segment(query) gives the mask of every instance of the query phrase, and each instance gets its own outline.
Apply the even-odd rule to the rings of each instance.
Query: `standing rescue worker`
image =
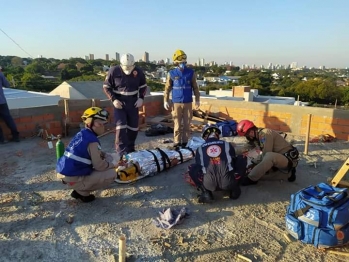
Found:
[[[193,69],[187,67],[187,55],[181,50],[177,50],[173,55],[173,62],[177,67],[169,71],[165,85],[164,100],[164,107],[167,111],[170,107],[169,95],[171,92],[173,106],[172,111],[172,115],[174,122],[174,147],[178,147],[180,146],[185,147],[188,141],[190,132],[190,124],[192,117],[192,104],[193,100],[192,97],[194,92],[195,98],[195,105],[198,109],[200,105],[200,95],[196,80],[196,74]]]
[[[256,184],[263,176],[275,179],[283,179],[288,178],[289,183],[296,180],[296,167],[298,164],[299,158],[299,154],[298,150],[282,137],[278,132],[265,128],[260,129],[256,127],[252,121],[246,120],[241,120],[237,126],[237,132],[239,136],[245,136],[250,143],[255,143],[255,145],[259,147],[262,153],[258,158],[253,161],[256,165],[248,175],[242,178],[241,185],[246,186]],[[278,169],[279,171],[265,176],[267,172],[271,170],[273,167]]]
[[[0,119],[2,119],[10,130],[11,130],[12,137],[10,141],[13,142],[19,142],[19,133],[17,129],[17,127],[10,113],[6,98],[4,94],[3,87],[8,88],[11,86],[2,72],[2,68],[0,65]],[[1,125],[0,127],[0,144],[3,144],[7,142],[5,139]]]
[[[135,66],[135,61],[133,55],[128,53],[121,56],[120,65],[110,68],[110,69],[103,85],[103,89],[107,96],[112,102],[114,106],[114,117],[116,124],[116,136],[115,141],[116,151],[125,154],[130,153],[135,151],[135,142],[138,134],[139,120],[139,107],[143,106],[144,97],[146,93],[147,87],[146,79],[144,73],[141,68]]]
[[[68,146],[65,150],[64,155],[58,160],[56,168],[58,178],[62,179],[63,183],[74,189],[71,194],[72,198],[79,199],[84,202],[92,202],[96,197],[90,192],[92,191],[100,189],[114,182],[114,181],[117,176],[116,168],[120,159],[120,155],[116,153],[112,154],[104,153],[101,149],[100,143],[97,136],[105,133],[104,126],[107,122],[108,116],[109,115],[107,111],[98,107],[91,107],[83,112],[82,119],[85,124],[85,128],[76,134],[70,142]]]
[[[196,151],[195,160],[195,164],[189,167],[189,175],[201,194],[198,199],[198,203],[207,203],[213,200],[212,191],[230,191],[230,199],[238,199],[241,193],[241,190],[239,186],[239,179],[246,169],[246,164],[241,166],[243,168],[238,168],[234,147],[229,143],[219,139],[221,132],[216,126],[210,125],[204,129],[202,136],[205,141]]]

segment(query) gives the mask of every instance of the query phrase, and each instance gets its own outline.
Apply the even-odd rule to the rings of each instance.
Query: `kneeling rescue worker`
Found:
[[[90,202],[94,200],[95,196],[91,192],[102,188],[114,182],[117,175],[116,168],[120,159],[120,155],[115,153],[112,154],[104,153],[101,148],[98,136],[104,133],[104,126],[107,122],[109,114],[107,111],[98,107],[90,107],[83,113],[82,118],[86,127],[75,135],[65,150],[64,155],[58,160],[56,169],[58,178],[62,179],[63,183],[74,189],[71,194],[72,198],[79,199],[84,202]]]
[[[234,147],[229,143],[223,140],[219,140],[221,132],[216,126],[210,125],[205,128],[202,135],[203,139],[207,141],[199,147],[196,151],[194,167],[190,168],[189,175],[197,187],[202,192],[198,199],[198,203],[207,203],[213,200],[212,191],[230,191],[230,199],[238,199],[241,193],[239,185],[239,178],[241,176],[236,168],[236,156]]]
[[[286,179],[290,182],[296,181],[296,166],[298,165],[299,157],[299,151],[287,141],[285,139],[282,135],[277,132],[267,128],[257,128],[252,121],[246,120],[241,120],[237,126],[237,132],[239,136],[245,136],[248,141],[259,147],[262,152],[262,155],[253,161],[256,165],[249,174],[241,178],[241,185],[246,186],[256,184],[262,177],[266,178],[270,177],[272,179]],[[272,168],[276,168],[279,172],[274,172],[275,174],[266,175],[267,172],[272,170]]]

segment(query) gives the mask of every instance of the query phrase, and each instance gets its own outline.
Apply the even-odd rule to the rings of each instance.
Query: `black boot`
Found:
[[[291,171],[291,175],[288,179],[289,182],[294,182],[296,179],[296,169],[294,166]]]
[[[207,190],[203,185],[198,188],[201,192],[201,193],[198,197],[198,202],[201,203],[209,203],[213,201],[214,199],[211,191]]]
[[[244,178],[243,176],[240,183],[243,187],[244,186],[254,185],[258,183],[258,181],[254,181],[249,178],[248,176],[244,176]]]
[[[95,196],[92,194],[91,194],[88,196],[83,196],[79,194],[79,193],[74,190],[73,192],[72,190],[71,197],[72,197],[76,199],[80,199],[81,201],[86,203],[89,202],[93,202],[91,201],[95,200]]]
[[[239,198],[241,194],[241,190],[239,185],[235,186],[234,187],[230,192],[229,198],[235,200]]]

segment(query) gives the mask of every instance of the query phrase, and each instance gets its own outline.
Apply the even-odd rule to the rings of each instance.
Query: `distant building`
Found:
[[[147,52],[145,52],[143,56],[143,60],[144,62],[149,63],[149,53]]]
[[[115,59],[116,61],[120,61],[120,55],[117,51],[115,54]]]
[[[89,60],[89,56],[86,55],[85,58],[86,61]]]
[[[298,67],[298,66],[297,62],[292,62],[291,65],[291,69],[297,69]]]
[[[94,60],[94,54],[89,54],[89,60]]]
[[[105,60],[108,61],[109,61],[109,54],[106,54],[105,56]]]

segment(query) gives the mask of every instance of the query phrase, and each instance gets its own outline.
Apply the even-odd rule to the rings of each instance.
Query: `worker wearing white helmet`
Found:
[[[115,141],[116,151],[125,154],[135,151],[135,141],[138,135],[139,119],[139,107],[143,106],[144,97],[146,93],[147,87],[146,79],[143,70],[135,65],[135,61],[132,54],[127,53],[121,56],[120,65],[115,66],[110,69],[103,85],[103,88],[107,96],[112,102],[114,106],[114,117],[116,124],[116,137]]]

